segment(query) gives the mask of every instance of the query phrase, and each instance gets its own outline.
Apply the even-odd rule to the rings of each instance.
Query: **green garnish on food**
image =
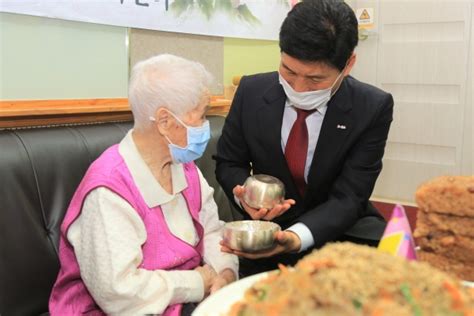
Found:
[[[419,307],[411,294],[411,292],[410,287],[406,284],[405,283],[400,286],[400,289],[402,293],[402,294],[407,301],[411,306],[413,311],[414,316],[422,316],[422,313],[420,307]]]
[[[246,312],[245,308],[243,308],[238,311],[238,316],[245,316]]]
[[[265,288],[263,289],[258,289],[257,291],[257,295],[256,293],[257,299],[258,301],[262,301],[266,298],[267,294],[267,290]]]
[[[354,298],[352,301],[353,306],[357,309],[359,309],[357,310],[361,309],[363,304],[358,299]]]

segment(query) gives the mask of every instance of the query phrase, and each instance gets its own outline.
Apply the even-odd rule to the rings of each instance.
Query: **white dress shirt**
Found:
[[[177,303],[198,302],[202,300],[204,295],[203,281],[199,273],[193,270],[185,271],[166,271],[162,270],[150,271],[139,268],[143,256],[141,246],[145,243],[147,236],[144,224],[137,212],[124,199],[105,187],[100,187],[90,192],[84,202],[81,214],[71,225],[66,236],[73,246],[79,265],[82,279],[98,305],[108,314],[117,315],[160,314],[170,305]],[[187,186],[183,166],[175,163],[170,167],[173,186],[173,194],[167,193],[156,180],[136,148],[130,131],[119,145],[119,152],[126,164],[138,189],[149,207],[161,206],[166,222],[172,234],[192,245],[197,245],[198,237],[185,201],[182,192]],[[213,191],[199,170],[198,172],[201,186],[202,208],[199,214],[199,220],[204,229],[203,243],[204,247],[204,261],[213,267],[218,273],[227,268],[233,270],[237,277],[238,265],[237,257],[220,251],[221,232],[223,224],[218,218],[217,206],[213,198]]]
[[[327,110],[327,104],[324,104],[306,118],[306,123],[308,131],[308,149],[304,173],[305,180],[307,184],[308,175],[312,162],[324,117]],[[284,154],[287,141],[292,127],[297,118],[297,113],[294,107],[287,100],[284,111],[281,132],[281,145]],[[308,227],[302,223],[296,223],[287,229],[297,234],[301,241],[301,245],[300,252],[306,250],[314,245],[314,238]]]

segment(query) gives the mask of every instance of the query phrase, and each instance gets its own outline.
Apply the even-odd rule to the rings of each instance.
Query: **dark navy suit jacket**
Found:
[[[289,170],[281,146],[281,129],[286,97],[283,89],[278,80],[278,72],[242,77],[219,140],[215,157],[217,178],[230,200],[234,201],[232,190],[237,184],[242,185],[252,170],[254,174],[269,174],[282,180],[286,188],[286,198],[296,199],[296,204],[280,217],[273,220],[285,228],[297,222],[305,224],[312,232],[316,247],[320,247],[329,241],[342,240],[345,235],[363,239],[378,241],[383,233],[385,222],[369,201],[377,178],[382,168],[382,160],[393,113],[393,99],[391,95],[377,88],[359,81],[350,76],[345,78],[338,90],[329,102],[308,176],[308,184],[304,198],[300,197]]]

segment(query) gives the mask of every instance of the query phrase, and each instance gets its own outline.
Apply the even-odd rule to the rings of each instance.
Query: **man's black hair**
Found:
[[[281,27],[279,41],[281,51],[299,60],[307,62],[323,62],[340,70],[344,68],[348,60],[358,43],[358,22],[353,10],[343,0],[306,0],[295,5],[293,9],[289,12]]]

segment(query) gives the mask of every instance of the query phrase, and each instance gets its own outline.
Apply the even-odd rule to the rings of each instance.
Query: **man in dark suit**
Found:
[[[254,253],[242,253],[223,246],[222,251],[232,252],[246,259],[241,261],[241,274],[246,275],[276,268],[277,263],[292,264],[312,249],[319,248],[329,241],[345,240],[372,245],[377,245],[386,223],[369,201],[376,180],[382,168],[382,159],[393,112],[393,100],[391,95],[377,88],[358,81],[349,75],[356,59],[354,51],[358,41],[358,25],[353,10],[341,0],[317,0],[300,2],[290,11],[280,30],[281,63],[278,72],[242,77],[219,141],[215,158],[217,179],[230,199],[246,218],[268,220],[279,223],[284,230],[275,236],[276,246],[270,250]],[[270,210],[250,208],[242,199],[244,182],[251,173],[272,175],[285,183],[287,200]]]

